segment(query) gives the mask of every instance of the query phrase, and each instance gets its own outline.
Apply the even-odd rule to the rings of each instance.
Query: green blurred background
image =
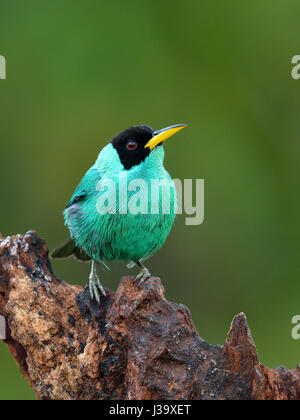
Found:
[[[202,226],[184,226],[184,216],[179,216],[166,245],[148,264],[152,272],[162,278],[168,299],[188,305],[200,335],[212,344],[224,342],[233,316],[242,310],[246,313],[262,362],[272,368],[282,364],[293,369],[300,360],[299,343],[291,338],[291,317],[300,313],[299,250],[299,218],[300,210],[299,187],[300,81],[291,79],[291,57],[300,53],[299,38],[300,5],[298,1],[251,0],[246,1],[154,0],[150,1],[42,0],[0,0],[0,53],[7,59],[7,80],[0,80],[1,220],[0,230],[4,236],[35,229],[47,242],[50,249],[67,237],[61,212],[82,175],[94,161],[99,151],[115,134],[133,124],[146,123],[158,129],[169,124],[185,122],[189,127],[166,145],[166,167],[175,178],[205,178],[205,220]],[[19,373],[4,344],[0,342],[0,399],[33,399],[34,395]],[[52,263],[57,276],[69,282],[85,285],[89,267],[71,260]],[[122,265],[112,264],[112,272],[101,272],[104,285],[116,290],[120,277],[128,272]]]

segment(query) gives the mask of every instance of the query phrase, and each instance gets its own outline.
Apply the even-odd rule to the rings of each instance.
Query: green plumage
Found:
[[[73,255],[80,259],[90,258],[98,262],[107,260],[124,261],[130,261],[145,260],[160,248],[166,240],[174,221],[176,208],[176,196],[174,184],[170,176],[163,166],[164,150],[162,146],[155,148],[143,161],[129,169],[124,169],[117,152],[110,143],[101,152],[93,167],[86,173],[75,191],[64,212],[65,223],[69,229],[73,243],[69,242],[53,252],[52,257],[65,257],[69,255]],[[146,198],[148,202],[148,214],[119,214],[120,203],[119,198],[119,177],[126,174],[128,185],[132,179],[143,179],[148,184],[148,193]],[[99,190],[101,186],[108,179],[114,180],[117,190],[116,214],[100,214],[98,205],[100,196],[104,192]],[[154,178],[164,182],[159,193],[159,203],[151,202],[151,182]],[[169,214],[163,214],[162,198],[169,196]],[[153,203],[160,210],[158,214],[151,214]],[[133,196],[135,192],[128,192],[127,201]]]
[[[162,144],[165,140],[182,129],[185,125],[179,124],[155,131],[151,127],[143,125],[132,127],[119,133],[100,153],[94,165],[88,170],[75,190],[64,211],[65,223],[69,230],[71,238],[66,241],[54,250],[51,254],[53,258],[66,258],[73,256],[82,261],[92,260],[89,282],[90,297],[100,303],[100,294],[107,295],[96,272],[96,263],[108,261],[120,261],[131,262],[127,267],[137,264],[141,269],[135,280],[141,284],[152,275],[142,263],[163,245],[170,231],[174,221],[177,209],[177,200],[174,182],[163,166],[164,152]]]

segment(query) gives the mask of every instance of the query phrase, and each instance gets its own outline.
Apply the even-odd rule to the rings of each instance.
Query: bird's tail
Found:
[[[57,247],[50,253],[50,257],[53,259],[64,259],[68,258],[73,257],[80,261],[84,261],[85,262],[90,261],[91,258],[83,251],[79,249],[71,238],[69,238]]]

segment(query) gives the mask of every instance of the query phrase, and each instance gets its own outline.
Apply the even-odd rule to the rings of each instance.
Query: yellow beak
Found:
[[[158,130],[153,133],[154,137],[152,137],[144,147],[147,148],[149,146],[150,150],[154,149],[157,145],[163,142],[175,134],[186,126],[185,124],[176,124],[178,125],[173,125],[160,130]]]

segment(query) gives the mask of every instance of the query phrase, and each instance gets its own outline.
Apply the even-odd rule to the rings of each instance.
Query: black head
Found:
[[[144,161],[151,151],[149,147],[145,148],[145,146],[148,142],[153,136],[154,130],[150,126],[144,125],[140,125],[138,126],[134,126],[127,129],[118,134],[111,142],[113,146],[117,151],[119,155],[120,160],[124,167],[124,168],[128,170],[134,166],[139,165],[143,161]]]

